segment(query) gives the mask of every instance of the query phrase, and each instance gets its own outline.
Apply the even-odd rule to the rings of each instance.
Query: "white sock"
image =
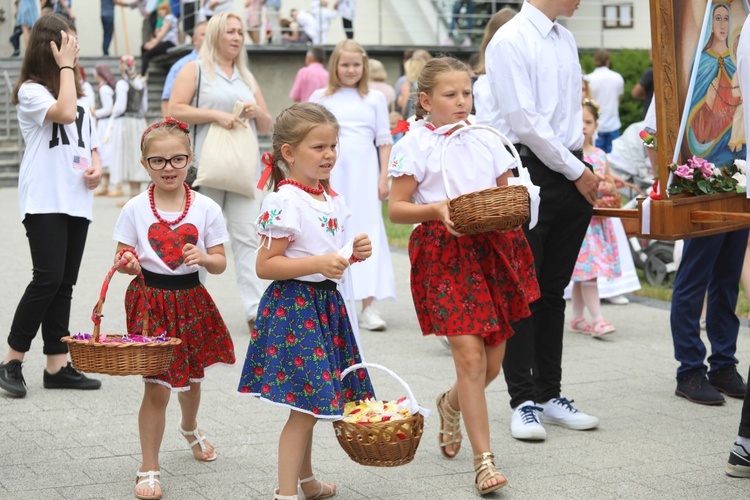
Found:
[[[750,452],[750,438],[738,436],[736,442],[741,445],[749,452]]]

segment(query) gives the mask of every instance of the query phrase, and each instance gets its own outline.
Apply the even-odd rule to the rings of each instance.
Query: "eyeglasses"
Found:
[[[189,155],[181,154],[180,155],[176,155],[171,158],[165,158],[157,156],[148,157],[146,160],[149,166],[152,170],[159,171],[164,169],[168,163],[175,169],[182,169],[186,167],[189,159]]]

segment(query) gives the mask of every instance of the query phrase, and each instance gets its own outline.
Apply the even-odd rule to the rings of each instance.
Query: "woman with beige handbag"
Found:
[[[244,47],[244,30],[240,17],[231,13],[218,13],[210,19],[198,60],[187,64],[178,74],[169,103],[169,113],[179,120],[196,125],[195,150],[198,166],[197,184],[201,185],[201,192],[214,200],[222,207],[230,235],[238,285],[248,326],[252,332],[260,298],[264,290],[264,283],[256,276],[255,263],[259,239],[255,229],[255,221],[260,211],[260,192],[255,189],[258,174],[257,133],[266,134],[270,132],[272,121],[259,86],[248,68],[247,56]],[[255,140],[254,155],[246,152],[230,153],[219,144],[247,143],[249,137]],[[223,184],[214,177],[206,179],[207,170],[215,171],[232,171],[235,183]],[[221,156],[214,154],[221,150]]]

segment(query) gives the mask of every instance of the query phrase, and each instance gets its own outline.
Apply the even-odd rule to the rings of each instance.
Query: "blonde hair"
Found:
[[[188,125],[175,119],[167,116],[166,119],[150,124],[142,134],[140,147],[142,158],[146,158],[150,143],[154,140],[162,140],[170,137],[175,138],[181,141],[191,156],[193,154],[191,144]]]
[[[362,46],[349,38],[338,43],[334,48],[330,57],[329,64],[329,81],[328,86],[324,95],[332,95],[341,88],[341,82],[338,76],[337,68],[343,52],[357,53],[361,54],[363,61],[363,73],[361,78],[358,83],[357,88],[359,95],[364,98],[369,92],[369,60],[367,54]]]
[[[421,72],[425,66],[427,61],[421,58],[417,57],[412,57],[404,63],[405,76],[409,82],[416,82],[418,79]]]
[[[282,147],[286,144],[295,149],[313,129],[319,126],[329,126],[333,128],[338,136],[340,127],[334,115],[325,107],[316,103],[306,102],[304,103],[296,103],[282,111],[277,117],[273,127],[272,140],[272,174],[271,178],[272,190],[276,192],[278,183],[287,177],[279,165],[281,162],[288,170],[290,166],[283,157]],[[329,187],[327,180],[320,180],[327,191]]]
[[[415,113],[418,119],[423,117],[429,113],[423,108],[419,99],[419,95],[423,92],[429,96],[438,84],[441,76],[450,72],[458,71],[462,71],[469,75],[469,71],[466,65],[454,57],[445,56],[431,59],[426,62],[417,80],[417,99],[415,105]]]
[[[476,66],[475,71],[476,74],[486,74],[485,61],[485,53],[488,45],[495,34],[500,28],[514,17],[518,13],[513,9],[508,7],[504,7],[490,18],[486,25],[479,53],[479,62]]]
[[[200,69],[204,72],[209,80],[214,80],[216,76],[214,67],[218,60],[219,41],[222,35],[226,32],[229,18],[236,19],[240,24],[240,32],[244,38],[244,26],[241,18],[234,13],[226,12],[222,12],[212,16],[207,24],[205,37],[199,53],[199,61],[206,63],[200,65]],[[255,92],[255,86],[254,79],[249,69],[249,64],[246,51],[243,44],[243,48],[233,60],[233,64],[239,72],[242,79],[248,86],[252,92]]]
[[[369,62],[370,78],[369,76],[370,81],[379,82],[385,82],[387,79],[387,73],[384,66],[380,60],[374,59],[370,59]]]
[[[172,14],[172,10],[171,6],[169,2],[163,2],[158,5],[157,9],[157,13],[161,10],[165,10],[167,11],[165,15],[165,16],[171,14]]]

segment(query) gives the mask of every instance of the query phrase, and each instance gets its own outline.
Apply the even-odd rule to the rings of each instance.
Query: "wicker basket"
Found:
[[[351,366],[341,373],[341,379],[354,370],[363,367],[375,368],[384,371],[396,379],[405,389],[411,404],[410,411],[412,415],[409,418],[369,424],[349,423],[342,420],[335,421],[333,425],[339,443],[352,460],[362,465],[384,467],[390,467],[404,465],[412,461],[422,436],[424,425],[424,420],[409,385],[392,371],[380,365],[362,362]]]
[[[181,340],[174,338],[170,338],[165,342],[133,343],[99,342],[100,334],[101,313],[110,281],[118,265],[116,264],[110,270],[105,279],[101,290],[100,297],[92,313],[92,320],[94,324],[94,331],[90,340],[79,340],[69,336],[60,339],[68,344],[73,368],[84,372],[117,375],[134,375],[151,376],[163,373],[171,366],[175,346],[180,344]],[[149,330],[148,309],[143,315],[143,329],[142,336],[148,336]],[[138,274],[142,291],[146,289],[142,274]],[[107,339],[123,336],[107,334]]]
[[[463,234],[475,234],[498,230],[506,230],[518,228],[529,219],[530,212],[529,201],[529,193],[525,185],[521,184],[494,187],[469,193],[453,198],[450,191],[450,185],[447,173],[445,158],[449,143],[457,137],[471,130],[486,130],[498,136],[507,146],[514,157],[521,179],[531,181],[528,173],[522,165],[520,158],[513,144],[502,134],[491,127],[480,125],[470,125],[458,129],[449,136],[444,143],[441,155],[441,167],[446,193],[450,199],[449,205],[450,217],[456,231]]]

